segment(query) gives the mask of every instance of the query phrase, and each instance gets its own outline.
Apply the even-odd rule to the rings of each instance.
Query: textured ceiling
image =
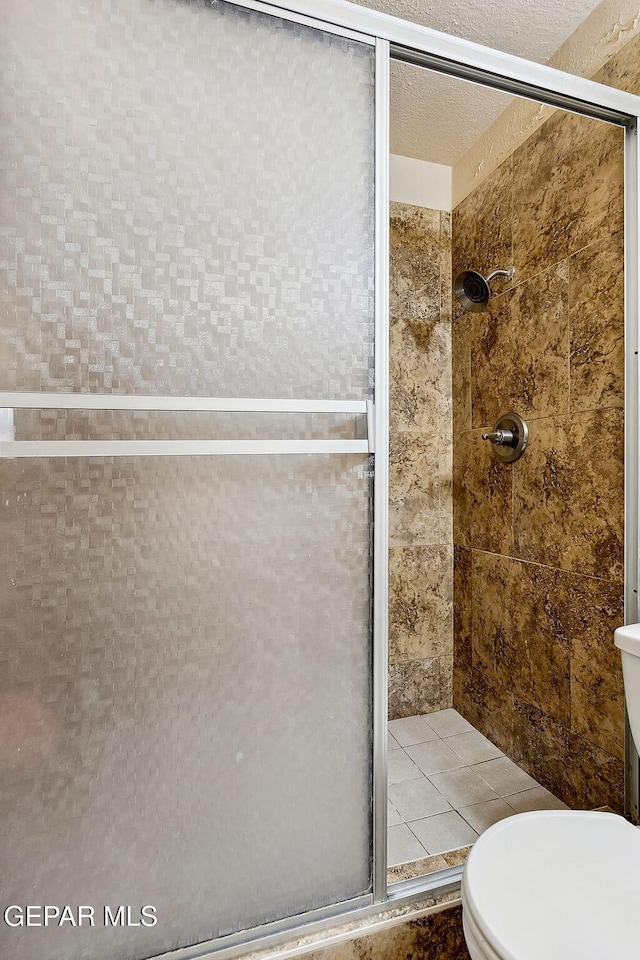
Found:
[[[418,68],[396,63],[392,67],[391,94],[391,152],[398,154],[453,166],[512,99],[508,96]],[[539,62],[545,62],[572,33],[598,4],[597,0],[494,0],[355,0],[363,5],[472,41]]]

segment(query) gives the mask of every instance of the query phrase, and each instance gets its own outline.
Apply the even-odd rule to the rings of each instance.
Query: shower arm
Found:
[[[509,265],[506,269],[497,269],[493,271],[485,278],[487,283],[490,284],[492,280],[498,277],[503,277],[511,281],[515,273],[515,269],[513,265]]]

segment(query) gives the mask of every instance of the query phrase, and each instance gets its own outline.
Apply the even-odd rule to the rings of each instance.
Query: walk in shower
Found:
[[[175,960],[246,953],[249,942],[273,942],[291,930],[374,913],[421,887],[387,889],[387,735],[387,696],[389,531],[388,434],[393,418],[394,355],[389,353],[388,69],[392,58],[470,77],[627,127],[627,257],[637,257],[636,97],[571,78],[335,0],[297,0],[285,10],[250,0],[105,0],[4,3],[2,297],[0,324],[0,459],[2,550],[0,562],[0,853],[3,905],[91,905],[94,925],[1,925],[0,953],[29,960],[141,960],[175,950]],[[635,363],[628,364],[627,551],[635,540]],[[627,271],[627,350],[634,352],[638,297],[634,271]],[[422,887],[456,884],[460,871],[443,865]],[[635,620],[636,563],[627,562],[628,619]]]
[[[610,638],[624,617],[624,135],[619,126],[499,95],[495,107],[501,113],[453,165],[453,201],[446,210],[393,202],[390,209],[391,437],[390,512],[389,880],[396,881],[459,861],[478,833],[500,819],[528,809],[567,808],[624,810],[624,702],[621,664]],[[400,104],[406,86],[426,99],[464,104],[464,82],[404,64],[392,74],[392,103]],[[437,161],[453,157],[438,128],[422,134]],[[607,79],[625,75],[628,51],[608,63]]]

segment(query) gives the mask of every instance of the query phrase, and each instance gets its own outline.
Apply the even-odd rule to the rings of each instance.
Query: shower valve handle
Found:
[[[506,429],[498,429],[491,432],[482,434],[482,439],[484,440],[500,446],[515,446],[515,440],[513,431]]]
[[[528,444],[528,426],[521,416],[514,412],[510,412],[501,416],[495,424],[492,431],[482,434],[482,439],[491,443],[491,449],[494,458],[503,463],[512,463],[522,455]]]

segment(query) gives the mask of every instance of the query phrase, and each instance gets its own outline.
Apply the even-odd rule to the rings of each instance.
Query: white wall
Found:
[[[452,169],[445,165],[422,161],[402,156],[390,154],[390,201],[405,203],[437,210],[451,211],[451,193]]]

